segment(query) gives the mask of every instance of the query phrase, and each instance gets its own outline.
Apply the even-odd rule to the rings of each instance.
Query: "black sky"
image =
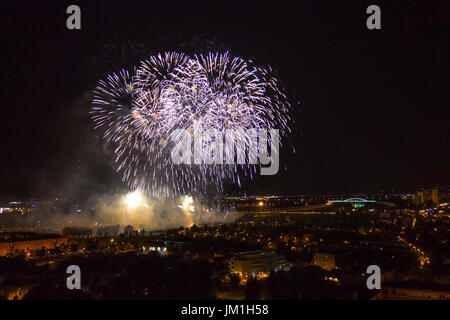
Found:
[[[113,72],[108,64],[101,65],[101,52],[112,39],[123,39],[142,44],[151,52],[157,52],[172,39],[183,42],[201,35],[207,39],[216,38],[230,46],[233,52],[275,69],[293,100],[296,121],[294,137],[295,155],[283,153],[279,175],[260,178],[246,186],[249,193],[258,192],[284,194],[328,192],[364,192],[397,189],[402,191],[413,190],[421,186],[448,185],[450,180],[449,98],[450,8],[447,1],[311,1],[294,2],[262,1],[192,2],[188,5],[170,1],[2,1],[1,21],[2,39],[1,68],[2,98],[0,195],[28,196],[55,193],[72,193],[74,188],[86,193],[110,189],[121,180],[114,174],[107,155],[101,152],[88,117],[88,91],[90,83],[100,71]],[[79,4],[82,12],[82,30],[72,31],[66,29],[66,7],[71,4]],[[379,4],[382,14],[382,29],[373,31],[366,29],[366,9],[369,4]]]

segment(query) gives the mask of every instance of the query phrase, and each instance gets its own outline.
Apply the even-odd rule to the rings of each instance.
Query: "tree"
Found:
[[[245,299],[248,300],[259,300],[261,297],[261,288],[259,282],[256,278],[251,278],[247,280],[247,284],[245,290]]]
[[[230,274],[229,277],[231,286],[236,288],[237,287],[238,287],[240,283],[240,279],[239,275],[238,275],[234,273]]]
[[[299,284],[300,294],[302,299],[315,299],[319,297],[323,292],[325,288],[326,284],[324,278],[324,272],[321,268],[314,266],[308,266],[297,271]]]

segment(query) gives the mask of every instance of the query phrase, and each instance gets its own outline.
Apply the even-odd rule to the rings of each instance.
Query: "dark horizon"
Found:
[[[250,58],[259,64],[272,66],[281,79],[295,109],[295,124],[292,138],[296,154],[282,150],[279,174],[260,177],[240,189],[248,194],[284,194],[361,193],[388,191],[413,192],[422,187],[450,184],[449,89],[449,42],[448,3],[441,1],[422,3],[377,1],[382,11],[382,30],[368,30],[365,25],[367,1],[307,1],[295,4],[272,4],[262,1],[218,3],[213,6],[177,5],[165,8],[163,2],[114,1],[78,2],[82,12],[82,30],[67,31],[65,11],[70,2],[6,1],[0,26],[5,30],[2,55],[3,120],[0,128],[2,143],[0,196],[26,197],[54,195],[80,197],[124,188],[99,140],[95,135],[88,115],[90,91],[100,76],[115,71],[126,63],[131,63],[144,52],[155,53],[165,49],[175,49],[197,37],[216,40],[235,54]],[[130,49],[127,44],[142,44],[144,49]],[[121,53],[123,46],[134,53]]]

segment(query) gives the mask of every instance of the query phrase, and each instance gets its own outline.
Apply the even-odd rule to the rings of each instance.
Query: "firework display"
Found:
[[[182,53],[167,52],[142,61],[140,65],[131,71],[123,70],[108,76],[105,80],[101,80],[95,90],[91,115],[96,130],[100,130],[106,143],[110,144],[114,152],[116,168],[130,188],[145,190],[150,194],[157,196],[174,196],[203,189],[212,184],[220,191],[226,178],[240,186],[239,174],[243,174],[252,178],[258,166],[254,163],[241,164],[217,163],[212,165],[202,161],[196,164],[176,164],[172,162],[171,151],[180,139],[179,129],[185,129],[193,135],[196,129],[205,130],[213,129],[225,136],[225,131],[230,130],[240,133],[233,137],[236,143],[249,143],[252,138],[249,133],[253,130],[277,128],[282,139],[290,133],[290,105],[271,69],[257,66],[252,62],[233,56],[229,53],[212,53],[190,57]],[[207,154],[203,153],[199,156],[206,161]],[[225,146],[225,153],[230,152],[229,147]],[[204,140],[203,144],[208,145],[211,141]]]

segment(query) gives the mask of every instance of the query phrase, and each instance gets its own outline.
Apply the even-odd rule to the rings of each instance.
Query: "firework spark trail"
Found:
[[[177,133],[179,129],[187,129],[192,135],[199,130],[215,129],[224,136],[226,131],[233,130],[235,144],[247,145],[252,142],[253,134],[260,129],[276,128],[280,130],[280,137],[287,137],[290,132],[290,105],[271,69],[261,68],[246,60],[231,56],[228,52],[223,54],[213,53],[191,57],[181,53],[167,52],[162,55],[152,56],[131,72],[123,70],[100,81],[94,92],[93,106],[90,113],[97,129],[102,130],[104,140],[114,146],[116,169],[132,189],[141,189],[157,196],[174,196],[191,191],[200,191],[210,184],[215,185],[218,190],[222,189],[224,180],[228,179],[240,185],[240,172],[252,178],[256,170],[256,164],[235,165],[225,164],[206,165],[207,151],[201,154],[201,164],[193,165],[175,165],[171,158],[171,150],[181,138]],[[232,145],[225,144],[224,154],[233,154]],[[206,147],[214,141],[202,141]]]

